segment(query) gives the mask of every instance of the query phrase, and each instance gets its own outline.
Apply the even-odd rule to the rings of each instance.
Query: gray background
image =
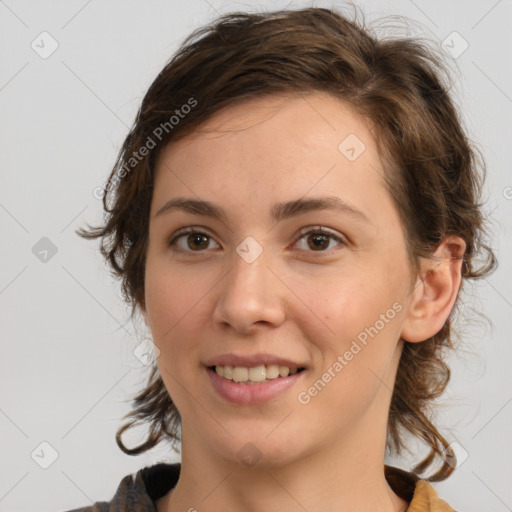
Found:
[[[124,402],[143,385],[148,369],[132,353],[147,333],[131,324],[120,294],[97,251],[97,243],[78,238],[73,231],[82,225],[101,221],[101,203],[94,190],[103,185],[147,87],[186,35],[218,14],[236,10],[332,5],[328,2],[134,1],[0,1],[0,222],[2,231],[0,281],[1,324],[0,399],[1,456],[0,511],[60,511],[111,498],[122,477],[160,460],[180,460],[166,446],[136,458],[124,455],[117,447],[113,436],[129,406]],[[434,486],[455,509],[470,512],[512,510],[512,435],[512,386],[510,329],[508,322],[512,314],[511,251],[512,188],[510,123],[512,107],[511,35],[512,7],[511,1],[404,1],[358,2],[370,19],[388,15],[404,15],[418,23],[411,31],[450,45],[457,93],[467,127],[484,152],[489,171],[485,209],[493,218],[494,245],[500,261],[499,271],[467,291],[460,316],[461,350],[451,358],[453,379],[439,409],[438,424],[450,441],[458,442],[462,462],[448,481]],[[491,323],[477,316],[472,309],[484,311]],[[393,463],[409,468],[408,458]],[[124,439],[137,441],[144,431]],[[53,44],[59,44],[55,52],[48,56]],[[53,449],[59,454],[51,465]]]

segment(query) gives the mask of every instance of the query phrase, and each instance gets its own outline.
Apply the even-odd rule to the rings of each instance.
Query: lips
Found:
[[[283,395],[294,386],[298,386],[303,379],[306,371],[297,372],[286,377],[281,377],[255,383],[246,383],[229,380],[219,375],[210,367],[205,370],[212,386],[215,391],[222,399],[235,404],[246,406],[260,404],[276,399],[281,395]]]
[[[252,405],[259,404],[276,399],[304,379],[307,368],[306,364],[284,357],[266,353],[261,353],[245,355],[230,353],[216,356],[208,359],[203,363],[213,389],[225,400],[238,405]],[[277,367],[279,375],[274,375]]]
[[[264,353],[260,353],[249,355],[240,355],[231,353],[217,356],[211,358],[204,362],[206,367],[226,366],[250,368],[265,365],[265,366],[274,365],[287,367],[292,370],[303,368],[308,368],[305,364],[275,355]]]

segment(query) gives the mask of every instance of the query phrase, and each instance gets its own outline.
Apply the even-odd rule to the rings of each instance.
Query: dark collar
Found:
[[[140,470],[141,475],[148,495],[154,501],[162,497],[175,487],[179,477],[181,465],[180,463],[169,464],[167,463],[160,463]],[[395,467],[385,465],[385,477],[388,483],[395,493],[410,504],[412,500],[416,484],[420,477]]]
[[[144,483],[147,493],[153,501],[155,501],[163,496],[176,486],[179,477],[181,465],[180,463],[169,464],[167,463],[158,463],[158,464],[139,470]]]

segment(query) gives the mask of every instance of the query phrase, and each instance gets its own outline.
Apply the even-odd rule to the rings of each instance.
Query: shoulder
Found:
[[[121,481],[111,501],[97,502],[88,506],[67,511],[68,512],[125,512],[128,510],[135,512],[156,512],[155,501],[163,496],[176,485],[179,476],[180,468],[180,463],[172,464],[160,463],[153,466],[143,468],[136,473],[125,476]]]
[[[455,510],[444,500],[438,497],[437,493],[430,483],[425,480],[420,480],[416,482],[414,495],[407,512],[455,512]]]
[[[456,512],[446,501],[440,499],[435,490],[427,480],[424,480],[413,474],[392,466],[385,466],[385,476],[390,486],[394,492],[410,504],[406,512]]]

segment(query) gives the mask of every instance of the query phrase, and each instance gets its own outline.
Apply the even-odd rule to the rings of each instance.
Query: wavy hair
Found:
[[[123,144],[106,185],[103,200],[105,225],[78,230],[80,237],[101,239],[100,249],[115,276],[121,279],[124,298],[132,307],[132,317],[137,308],[144,306],[144,276],[150,206],[153,189],[155,162],[163,146],[192,132],[211,116],[225,107],[259,96],[278,93],[298,94],[316,91],[326,92],[349,105],[372,124],[381,159],[385,167],[387,186],[401,218],[412,268],[417,270],[420,257],[429,257],[446,235],[459,235],[467,245],[462,270],[462,283],[485,276],[494,270],[496,262],[492,249],[485,244],[481,194],[486,166],[467,136],[449,92],[449,75],[441,57],[427,42],[417,38],[377,37],[356,17],[352,20],[336,10],[311,8],[258,13],[233,13],[222,16],[192,33],[158,75],[146,93],[133,125]],[[442,466],[427,478],[431,481],[443,480],[453,472],[454,452],[430,419],[429,405],[446,389],[451,373],[444,359],[444,350],[452,347],[452,314],[438,333],[421,343],[404,343],[389,411],[387,447],[399,454],[404,445],[403,429],[426,442],[430,453],[412,469],[415,474],[424,473],[439,458]],[[134,397],[129,419],[116,433],[117,444],[127,454],[136,455],[152,448],[164,439],[179,442],[180,416],[155,365],[151,370],[146,387]],[[120,436],[128,429],[145,422],[150,428],[145,442],[131,449],[124,445]]]

